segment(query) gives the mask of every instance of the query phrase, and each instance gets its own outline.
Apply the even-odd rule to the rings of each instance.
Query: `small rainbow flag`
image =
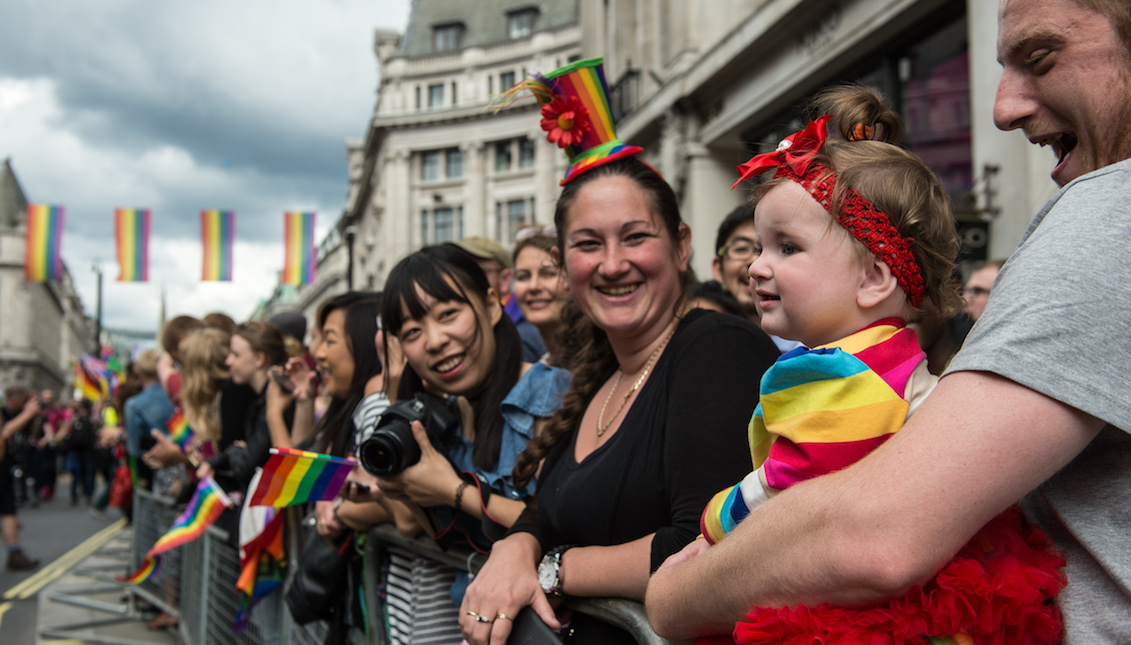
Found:
[[[184,453],[194,436],[194,433],[184,416],[183,411],[179,408],[177,408],[167,422],[167,429],[172,439],[181,449]]]
[[[158,555],[151,557],[146,557],[139,569],[132,574],[125,576],[114,576],[117,581],[131,584],[139,584],[147,580],[156,575],[160,571],[161,559]]]
[[[350,471],[360,463],[354,460],[335,457],[319,453],[283,448],[273,448],[258,485],[248,504],[252,506],[267,506],[282,507],[301,503],[334,499],[341,490]]]
[[[115,212],[115,234],[117,246],[117,254],[120,271],[118,281],[137,282],[148,282],[148,246],[150,230],[151,212],[147,209],[117,208]]]
[[[284,214],[285,240],[285,259],[282,282],[286,284],[299,285],[313,284],[315,277],[316,254],[314,243],[315,212],[305,212],[289,211]]]
[[[276,512],[272,509],[266,509],[266,513],[274,513],[262,532],[247,544],[241,544],[241,573],[236,585],[239,603],[233,629],[235,636],[246,630],[253,607],[263,598],[282,585],[286,577],[286,559],[283,544],[283,523],[285,516],[283,511]]]
[[[61,243],[64,224],[64,208],[59,206],[29,204],[27,208],[27,225],[25,259],[25,277],[27,281],[36,282],[58,281],[63,278],[63,263],[61,253]]]
[[[119,580],[136,584],[145,581],[159,570],[159,554],[192,541],[201,536],[232,503],[226,494],[216,484],[211,476],[200,481],[193,496],[185,510],[174,522],[170,529],[154,544],[146,554],[146,558],[139,570]]]
[[[234,211],[201,210],[201,219],[202,245],[203,250],[202,281],[232,281],[232,248],[234,240],[234,227],[235,215]]]

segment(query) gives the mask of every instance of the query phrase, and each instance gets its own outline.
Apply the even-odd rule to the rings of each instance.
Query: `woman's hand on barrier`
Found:
[[[657,570],[662,570],[667,568],[687,561],[709,549],[712,545],[705,539],[699,538],[686,545],[683,549],[667,558],[660,566]]]
[[[465,594],[460,610],[460,625],[463,635],[471,645],[504,645],[512,631],[514,617],[525,607],[531,606],[541,619],[553,629],[560,629],[560,623],[538,582],[535,564],[541,553],[537,539],[528,533],[517,533],[495,543],[489,558],[473,579]]]
[[[423,507],[454,504],[456,492],[463,480],[445,456],[434,448],[422,424],[418,421],[414,421],[411,426],[414,437],[421,450],[421,457],[419,462],[407,468],[397,475],[378,479],[378,483],[383,493],[395,499],[405,499]],[[474,491],[467,497],[474,500]]]

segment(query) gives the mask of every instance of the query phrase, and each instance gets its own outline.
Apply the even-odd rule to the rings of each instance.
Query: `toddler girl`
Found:
[[[765,332],[805,344],[781,357],[762,378],[760,401],[750,424],[749,441],[755,469],[740,483],[715,495],[702,516],[701,529],[709,544],[719,541],[761,503],[794,484],[850,466],[897,432],[938,380],[927,371],[926,357],[908,323],[924,316],[953,314],[960,302],[957,283],[951,276],[958,248],[946,190],[922,160],[895,145],[901,136],[901,122],[876,93],[858,86],[826,91],[817,101],[832,111],[785,140],[774,153],[758,155],[740,167],[740,181],[774,169],[774,177],[754,190],[757,256],[750,268],[751,285]],[[736,642],[870,642],[903,643],[1057,642],[1060,631],[1059,613],[1049,601],[1063,586],[1062,560],[1039,530],[1025,526],[1016,508],[994,519],[933,580],[878,608],[849,609],[836,607],[752,608],[732,634]]]

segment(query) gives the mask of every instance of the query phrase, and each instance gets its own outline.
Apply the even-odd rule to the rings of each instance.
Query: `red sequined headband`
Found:
[[[832,169],[815,159],[827,137],[826,123],[833,115],[825,115],[809,123],[805,129],[785,138],[774,152],[757,155],[738,167],[740,176],[731,190],[743,181],[776,168],[774,178],[786,177],[799,184],[855,238],[890,268],[897,281],[914,306],[921,306],[925,293],[922,273],[911,250],[914,239],[903,237],[891,223],[888,215],[876,209],[872,203],[851,187],[847,191],[838,211],[832,201],[838,177]]]

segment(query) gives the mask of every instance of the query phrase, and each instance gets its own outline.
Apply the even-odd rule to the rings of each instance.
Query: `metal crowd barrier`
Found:
[[[651,629],[642,604],[635,601],[618,598],[568,598],[566,604],[572,610],[589,615],[625,630],[641,645],[671,645],[670,641],[659,636]],[[395,547],[471,573],[477,572],[486,561],[486,555],[455,550],[445,552],[432,540],[424,537],[406,538],[401,536],[392,525],[381,525],[369,531],[369,537],[365,546],[367,558],[375,557],[382,545]],[[367,575],[366,580],[366,599],[370,617],[381,617],[381,611],[378,598],[373,598],[369,592],[376,587]]]
[[[131,573],[141,566],[148,551],[165,532],[172,526],[178,515],[172,498],[143,490],[134,490],[132,518],[133,536],[130,561]],[[178,616],[178,584],[183,558],[179,550],[175,549],[161,556],[161,568],[155,576],[133,587],[134,591],[153,605],[174,616]]]
[[[294,622],[283,599],[284,586],[260,601],[253,609],[248,629],[236,637],[232,630],[239,602],[235,584],[240,573],[238,551],[228,532],[213,525],[201,538],[168,553],[163,557],[162,570],[155,579],[133,587],[136,592],[151,603],[179,617],[179,636],[186,645],[321,645],[329,634],[327,625],[317,622],[299,625]],[[379,594],[377,558],[385,547],[396,548],[460,570],[476,573],[487,558],[479,554],[455,550],[444,552],[429,538],[403,538],[392,525],[382,525],[368,532],[363,549],[368,565],[363,573],[365,610],[371,622],[383,620],[384,613]],[[641,603],[629,600],[609,598],[573,599],[566,603],[571,609],[597,618],[627,631],[642,645],[671,645],[651,630]],[[173,522],[178,514],[172,499],[143,491],[135,491],[131,566],[140,566],[145,553]],[[297,530],[290,530],[288,579],[294,575],[300,555],[297,547]],[[383,630],[371,629],[370,644],[381,645],[378,636]]]

